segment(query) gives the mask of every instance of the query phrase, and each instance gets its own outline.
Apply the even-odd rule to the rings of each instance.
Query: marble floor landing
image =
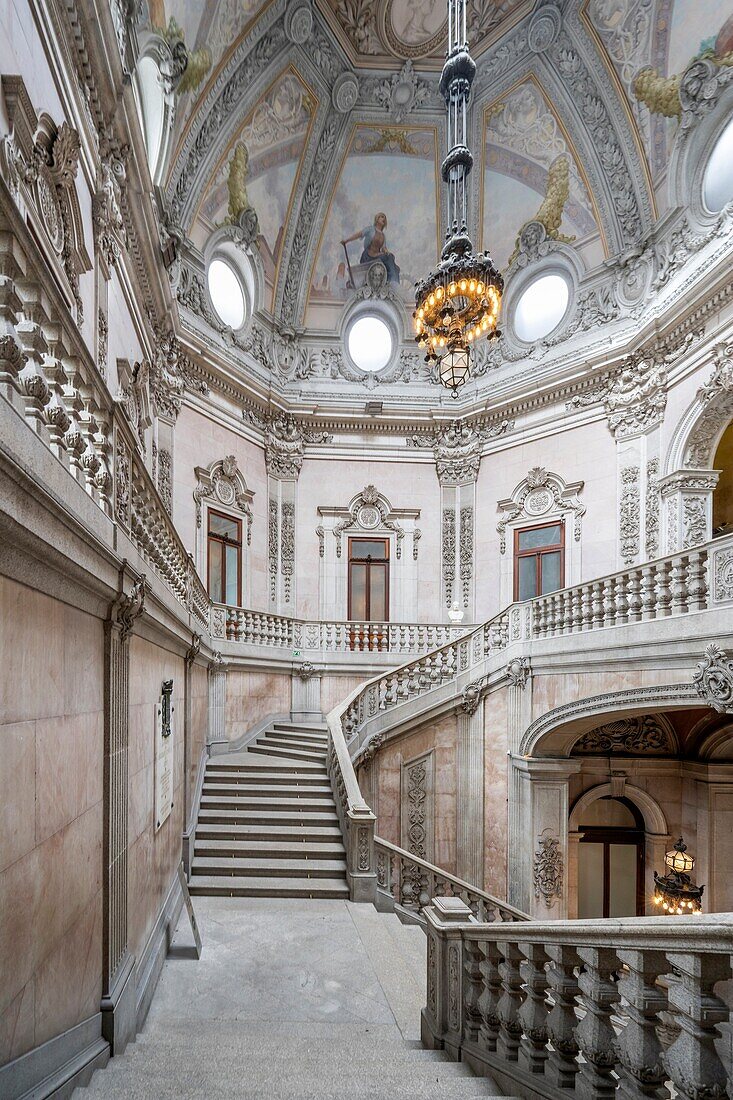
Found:
[[[441,1053],[423,1050],[419,1043],[420,1010],[425,1002],[425,936],[419,928],[402,926],[394,915],[377,913],[372,907],[343,901],[202,896],[194,901],[204,945],[201,960],[195,958],[187,918],[183,913],[143,1030],[125,1053],[93,1076],[88,1088],[75,1091],[73,1100],[174,1100],[317,1100],[347,1100],[470,1100],[499,1093],[491,1082],[472,1077],[466,1066],[446,1061]]]

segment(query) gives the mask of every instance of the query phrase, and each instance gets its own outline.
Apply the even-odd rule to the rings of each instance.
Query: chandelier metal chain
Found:
[[[471,88],[477,70],[467,43],[466,0],[448,0],[448,47],[439,88],[446,102],[448,150],[440,172],[447,187],[448,207],[448,224],[445,243],[437,267],[416,285],[415,338],[421,348],[426,348],[426,363],[439,363],[440,381],[456,395],[457,389],[467,381],[471,372],[471,344],[484,336],[490,338],[498,335],[497,324],[503,290],[503,281],[488,252],[474,253],[467,223],[467,179],[473,165],[473,156],[468,146],[467,117]]]

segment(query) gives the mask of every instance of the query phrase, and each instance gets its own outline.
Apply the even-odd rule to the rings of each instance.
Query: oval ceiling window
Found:
[[[526,342],[533,342],[544,338],[556,328],[565,314],[569,300],[569,285],[565,278],[557,274],[548,274],[537,278],[527,286],[519,298],[514,311],[514,326],[517,337]]]
[[[222,322],[236,331],[243,325],[245,317],[245,300],[241,284],[231,265],[222,259],[216,258],[208,266],[208,287],[213,305]]]
[[[353,362],[365,372],[377,372],[384,368],[390,361],[393,351],[393,337],[389,327],[382,319],[374,315],[364,315],[356,319],[349,328],[347,338],[348,352]]]
[[[733,198],[733,120],[731,120],[719,136],[706,166],[703,181],[703,199],[708,210],[713,213],[721,211]]]

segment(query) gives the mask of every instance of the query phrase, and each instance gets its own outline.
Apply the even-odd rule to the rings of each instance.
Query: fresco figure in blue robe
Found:
[[[363,249],[360,259],[360,264],[369,264],[379,261],[383,263],[387,271],[388,282],[398,284],[400,280],[400,269],[396,263],[393,253],[387,250],[385,232],[387,224],[387,215],[381,212],[375,215],[373,224],[345,239],[341,242],[345,247],[349,243],[359,239],[363,240]]]

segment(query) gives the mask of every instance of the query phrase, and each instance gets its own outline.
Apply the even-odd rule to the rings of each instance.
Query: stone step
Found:
[[[315,859],[280,859],[272,862],[236,856],[200,857],[196,855],[192,863],[192,875],[214,876],[227,875],[278,878],[282,877],[333,878],[346,875],[346,864],[344,860]]]
[[[222,772],[212,769],[207,769],[205,776],[205,783],[210,781],[219,784],[225,784],[234,786],[255,784],[291,786],[301,788],[321,787],[326,785],[330,788],[327,776],[320,772],[312,773],[302,773],[298,770],[283,769],[279,771],[269,770],[264,767],[255,772],[249,769],[246,773],[231,770]]]
[[[266,746],[255,744],[248,747],[248,753],[252,753],[287,759],[294,761],[311,761],[321,763],[325,772],[325,764],[322,763],[325,759],[325,752],[321,752],[313,749],[305,750],[293,748],[285,748],[275,744],[269,744]]]
[[[343,841],[338,823],[330,826],[309,826],[307,830],[299,825],[283,825],[273,826],[268,822],[262,826],[257,825],[214,823],[202,824],[200,820],[195,833],[196,840],[219,840],[232,839],[243,842],[254,842],[267,841],[287,843],[307,843],[317,845],[324,845]]]
[[[297,812],[302,811],[327,811],[333,808],[333,799],[327,800],[305,796],[298,798],[272,797],[265,795],[218,795],[203,793],[201,800],[201,808],[223,808],[247,810],[270,810],[279,811],[284,810]]]
[[[276,721],[272,724],[272,728],[298,732],[301,731],[328,734],[328,728],[326,724],[304,723],[295,722],[282,720],[283,721]]]
[[[324,811],[318,812],[302,810],[289,812],[282,810],[277,811],[252,809],[251,810],[222,808],[214,807],[201,807],[199,821],[203,823],[258,825],[269,827],[280,825],[296,825],[306,829],[316,826],[334,826],[338,829],[338,818],[335,812],[329,813]]]
[[[273,733],[268,733],[256,739],[255,744],[257,746],[266,748],[275,747],[305,751],[310,751],[319,752],[325,759],[326,753],[326,746],[317,742],[313,742],[306,738],[292,737],[285,735],[280,736]]]
[[[263,737],[268,739],[275,738],[282,740],[293,741],[301,741],[321,747],[327,747],[328,739],[326,734],[305,733],[300,731],[294,731],[273,729],[264,732],[258,736],[257,740],[261,741]]]
[[[200,838],[197,830],[194,848],[195,857],[234,855],[242,858],[267,860],[310,859],[345,859],[345,849],[341,840],[314,842],[310,839],[278,841],[269,838],[262,840],[222,839]]]
[[[326,764],[307,760],[296,763],[278,756],[274,756],[269,759],[263,759],[261,754],[249,755],[247,750],[237,755],[237,760],[227,761],[223,758],[219,761],[207,764],[207,771],[226,773],[259,774],[264,771],[271,771],[282,775],[295,774],[306,776],[320,776],[326,773]]]
[[[275,878],[235,876],[203,876],[195,875],[191,879],[189,890],[192,895],[247,896],[305,898],[334,898],[347,899],[349,895],[348,886],[343,878],[320,879],[294,878]]]
[[[303,786],[279,784],[273,784],[257,780],[239,783],[220,783],[216,781],[205,780],[202,790],[202,794],[240,799],[250,796],[256,797],[292,800],[299,800],[304,798],[318,800],[333,800],[333,794],[330,785],[324,786],[307,785]]]

